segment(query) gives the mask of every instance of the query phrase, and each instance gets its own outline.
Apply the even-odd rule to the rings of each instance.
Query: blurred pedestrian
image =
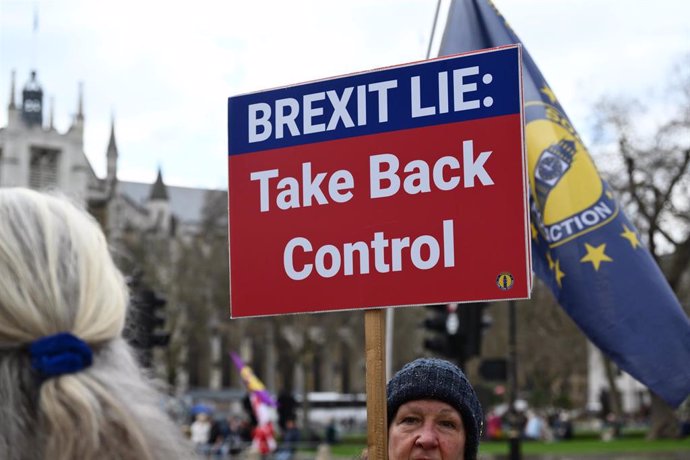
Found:
[[[404,366],[390,381],[387,386],[387,406],[389,430],[388,437],[388,460],[399,460],[413,458],[434,458],[476,460],[482,430],[483,416],[480,404],[474,390],[464,374],[456,365],[444,360],[429,358],[420,358]]]
[[[619,421],[614,413],[609,413],[606,418],[604,426],[601,437],[605,441],[611,441],[618,438],[621,432],[621,425]],[[568,421],[563,414],[561,414],[560,425],[563,427],[561,431],[563,432],[562,438],[565,439],[566,437],[568,424],[567,426],[566,422]]]
[[[572,422],[568,413],[564,410],[559,410],[556,415],[554,423],[552,429],[555,439],[562,440],[570,440],[573,436],[573,429]]]
[[[244,447],[240,431],[240,422],[236,416],[231,415],[224,420],[216,420],[212,425],[210,439],[211,437],[211,454],[213,458],[225,458],[229,455],[233,457],[239,454]]]
[[[0,454],[4,460],[49,459],[63,460],[84,459],[131,459],[154,460],[192,458],[193,452],[178,429],[160,408],[161,396],[139,369],[131,349],[122,337],[128,300],[127,284],[112,261],[104,235],[94,219],[64,198],[18,188],[5,188],[0,190]]]
[[[525,426],[524,433],[524,437],[528,440],[541,440],[545,438],[545,422],[541,415],[531,409],[526,411],[527,422]]]
[[[252,443],[252,433],[254,428],[251,423],[250,419],[244,418],[239,421],[239,432],[243,443],[248,444]]]
[[[496,440],[501,439],[503,435],[503,431],[502,420],[498,414],[495,408],[488,414],[487,420],[487,438],[490,440]]]
[[[237,417],[231,416],[228,420],[228,431],[225,440],[226,453],[228,453],[232,456],[236,456],[242,451],[245,446],[242,435],[242,429],[240,421]]]
[[[287,418],[285,425],[285,429],[282,434],[282,438],[281,443],[276,454],[276,460],[290,460],[294,457],[300,438],[300,432],[297,426],[294,418]]]
[[[211,426],[209,438],[210,454],[217,458],[223,457],[223,446],[229,429],[227,422],[224,418],[211,419]]]
[[[191,435],[191,440],[195,445],[197,453],[205,455],[209,454],[212,441],[212,423],[209,414],[204,412],[200,412],[195,415],[195,421],[190,425]]]
[[[339,439],[339,434],[337,425],[335,419],[331,418],[326,428],[325,437],[327,444],[332,445],[336,444]]]
[[[291,392],[284,388],[279,393],[277,400],[278,406],[277,410],[278,414],[278,423],[281,430],[286,430],[287,420],[292,419],[294,420],[296,416],[296,411],[297,403]]]

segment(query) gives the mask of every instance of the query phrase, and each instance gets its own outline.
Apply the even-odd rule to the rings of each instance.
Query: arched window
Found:
[[[29,178],[29,186],[34,189],[38,190],[45,189],[56,188],[58,184],[58,171],[60,151],[56,149],[32,146],[31,151]]]

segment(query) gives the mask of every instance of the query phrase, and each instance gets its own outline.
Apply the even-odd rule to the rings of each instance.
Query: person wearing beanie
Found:
[[[407,364],[393,376],[387,386],[388,446],[388,460],[399,460],[417,458],[429,458],[447,460],[476,460],[483,424],[483,416],[481,406],[473,388],[464,374],[456,365],[444,360],[433,358],[419,358]]]

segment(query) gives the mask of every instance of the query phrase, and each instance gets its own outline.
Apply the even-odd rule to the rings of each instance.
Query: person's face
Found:
[[[388,445],[388,460],[460,460],[464,458],[466,435],[462,419],[458,411],[446,403],[434,400],[414,400],[400,406],[394,418],[390,423]]]

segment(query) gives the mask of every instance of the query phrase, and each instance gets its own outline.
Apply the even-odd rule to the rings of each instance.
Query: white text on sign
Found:
[[[392,97],[401,97],[392,93],[400,88],[398,80],[394,79],[361,85],[346,87],[342,91],[330,90],[305,94],[300,98],[289,97],[277,99],[271,104],[264,102],[249,104],[247,108],[248,126],[248,140],[250,144],[265,141],[269,139],[282,139],[288,135],[293,137],[337,130],[341,124],[343,128],[361,127],[371,123],[386,123],[389,119],[389,102]],[[409,98],[409,118],[418,118],[448,113],[452,107],[453,112],[458,112],[492,106],[494,102],[493,97],[485,97],[481,101],[473,95],[478,89],[477,83],[468,81],[467,77],[474,77],[480,74],[479,66],[472,66],[448,71],[439,71],[434,82],[423,81],[421,76],[412,76],[409,81],[410,95],[402,95]],[[435,98],[434,102],[422,101],[422,86],[430,86],[434,88]],[[494,80],[490,73],[482,74],[481,82],[487,86]],[[368,107],[373,107],[377,115],[373,120],[367,119]],[[331,115],[326,116],[326,108]]]
[[[433,235],[422,235],[412,239],[408,236],[393,238],[386,238],[383,232],[375,232],[371,242],[359,241],[346,243],[340,248],[330,244],[324,245],[317,249],[313,257],[313,263],[305,263],[298,267],[295,263],[295,252],[300,251],[305,254],[312,254],[314,250],[313,246],[307,238],[299,236],[293,238],[287,243],[283,255],[283,264],[285,272],[290,279],[297,281],[306,279],[315,271],[317,275],[323,278],[330,278],[340,274],[347,276],[368,274],[372,271],[371,264],[372,258],[374,263],[374,271],[379,273],[398,272],[403,271],[405,259],[419,270],[428,270],[436,267],[442,258],[443,268],[455,267],[455,244],[453,220],[444,220],[442,224],[442,238],[440,243]],[[355,260],[359,260],[359,265],[355,267]]]
[[[493,151],[484,151],[475,156],[473,140],[463,140],[462,145],[462,168],[459,159],[454,156],[442,156],[431,165],[422,159],[411,161],[404,166],[403,171],[399,173],[400,163],[396,154],[388,153],[372,155],[369,159],[369,171],[370,199],[395,196],[400,190],[401,186],[405,193],[412,195],[431,192],[434,187],[441,191],[450,191],[461,185],[465,188],[473,188],[476,184],[475,178],[481,186],[494,185],[493,181],[485,166]],[[250,173],[250,180],[259,182],[259,207],[261,212],[269,212],[273,201],[278,209],[285,210],[311,206],[315,203],[323,206],[331,202],[343,203],[352,199],[355,180],[351,172],[342,168],[331,174],[324,172],[313,174],[311,162],[304,162],[302,166],[302,180],[291,176],[281,177],[278,168]],[[327,189],[322,189],[323,184],[327,184]]]

